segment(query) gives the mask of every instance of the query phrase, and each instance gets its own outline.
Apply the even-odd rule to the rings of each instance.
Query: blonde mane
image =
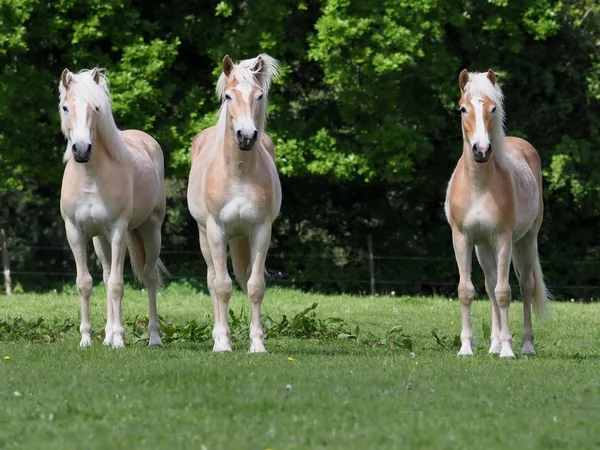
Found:
[[[129,154],[125,143],[122,138],[113,118],[111,106],[111,98],[109,90],[109,84],[105,74],[105,69],[99,68],[94,69],[85,69],[75,73],[69,72],[66,79],[69,86],[68,91],[94,108],[98,108],[98,114],[97,133],[102,136],[108,152],[111,157],[120,163]],[[63,105],[67,92],[61,80],[59,83],[59,108]],[[65,137],[69,140],[69,136],[65,116],[61,114],[61,129]],[[67,162],[72,155],[70,142],[69,141],[62,161]],[[93,77],[94,70],[98,71],[99,75],[99,81],[97,84]]]
[[[464,88],[464,94],[467,99],[478,97],[488,98],[496,107],[496,111],[494,115],[491,142],[492,147],[495,154],[495,158],[499,165],[503,167],[507,167],[507,159],[504,150],[505,126],[504,95],[501,88],[498,83],[492,84],[486,73],[474,72],[469,72],[469,79]],[[497,77],[502,75],[496,73]]]

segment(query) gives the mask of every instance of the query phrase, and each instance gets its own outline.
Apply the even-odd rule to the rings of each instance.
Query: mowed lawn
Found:
[[[266,339],[267,355],[248,355],[248,341],[236,342],[231,354],[213,354],[211,342],[173,342],[158,350],[133,342],[131,328],[126,328],[127,349],[107,349],[96,340],[90,349],[78,349],[79,335],[77,327],[66,333],[65,339],[46,344],[24,340],[0,342],[0,444],[0,448],[65,449],[278,449],[299,448],[374,449],[389,448],[459,449],[521,448],[600,448],[600,304],[552,303],[552,319],[534,325],[538,357],[503,360],[487,355],[488,336],[483,335],[484,322],[489,327],[489,302],[476,301],[472,313],[477,342],[476,355],[470,359],[458,359],[451,342],[460,332],[460,303],[439,298],[320,296],[273,288],[268,291],[263,313],[276,320],[293,315],[317,301],[317,317],[339,317],[360,329],[359,339]],[[79,299],[73,294],[19,295],[0,298],[0,320],[17,316],[28,319],[79,318]],[[203,324],[212,320],[212,306],[209,296],[181,286],[167,289],[159,299],[159,313],[178,325],[195,318]],[[125,318],[148,313],[144,292],[128,288],[123,302]],[[95,331],[102,331],[105,317],[104,291],[96,286],[92,304],[92,320]],[[510,308],[514,351],[519,355],[523,309],[518,301]],[[394,327],[401,327],[412,345],[412,350],[389,344],[385,334]],[[249,305],[238,292],[230,304],[236,313]],[[446,345],[440,345],[432,335],[433,328]]]

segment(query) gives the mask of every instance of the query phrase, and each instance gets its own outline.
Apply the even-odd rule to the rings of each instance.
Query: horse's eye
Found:
[[[261,100],[263,98],[263,94],[260,94],[257,98],[257,100]]]
[[[226,94],[225,93],[225,98],[228,102],[229,101],[232,99],[230,95]]]
[[[495,106],[491,109],[491,113],[494,113],[496,110],[496,106]]]
[[[97,111],[98,113],[100,109],[97,105],[95,108],[96,113]]]
[[[459,111],[464,114],[465,113],[467,112],[466,108],[463,106],[461,107],[460,107]]]
[[[67,106],[62,106],[62,110],[65,112],[68,112],[68,110]]]

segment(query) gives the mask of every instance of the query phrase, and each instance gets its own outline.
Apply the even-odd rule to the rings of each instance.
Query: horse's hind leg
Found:
[[[160,336],[160,323],[158,318],[156,297],[159,284],[159,277],[158,264],[162,240],[161,233],[162,220],[154,220],[150,219],[139,227],[144,247],[145,257],[143,272],[142,276],[148,291],[149,307],[149,322],[148,326],[149,338],[149,346],[162,346],[162,342]]]
[[[265,282],[264,275],[266,259],[271,239],[271,222],[266,222],[259,226],[255,231],[250,242],[250,250],[251,272],[247,287],[247,291],[248,297],[251,303],[252,311],[250,334],[250,353],[265,353],[264,336],[261,320],[261,306],[265,291]]]
[[[92,290],[93,280],[89,272],[87,260],[87,240],[79,229],[68,221],[65,221],[65,226],[67,238],[75,260],[77,273],[76,282],[81,305],[81,317],[80,330],[81,336],[80,347],[85,347],[90,345],[92,341],[91,338],[92,328],[90,320],[89,304]]]
[[[497,282],[497,274],[496,253],[493,247],[489,246],[476,246],[476,254],[480,265],[485,275],[485,288],[491,303],[491,345],[489,351],[490,354],[499,354],[501,349],[500,337],[499,307],[496,299],[494,290]]]
[[[229,244],[233,268],[235,276],[243,292],[247,294],[247,284],[251,268],[250,265],[250,250],[248,238],[242,237],[244,238],[237,238],[230,240]]]
[[[208,230],[199,227],[199,238],[201,250],[207,266],[207,284],[213,301],[214,311],[214,326],[212,336],[214,341],[213,352],[230,352],[232,349],[230,337],[230,330],[228,324],[228,306],[232,291],[231,280],[227,271],[227,256],[226,249],[227,245],[223,238],[223,234],[216,224],[212,223],[212,242],[209,241]]]
[[[99,236],[92,239],[95,251],[101,263],[103,270],[103,281],[108,292],[108,281],[110,274],[111,249],[109,241],[103,236]],[[107,294],[107,316],[105,328],[105,338],[103,342],[104,345],[112,345],[112,334],[113,312],[112,305]]]
[[[535,355],[534,345],[533,343],[534,339],[531,316],[531,305],[535,282],[534,281],[534,269],[537,258],[537,235],[533,233],[529,233],[522,238],[515,246],[514,264],[518,269],[518,279],[523,301],[523,309],[524,321],[522,339],[522,355]]]

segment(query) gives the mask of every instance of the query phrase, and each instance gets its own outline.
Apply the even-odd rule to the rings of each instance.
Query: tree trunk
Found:
[[[0,228],[0,242],[2,257],[2,262],[3,266],[5,287],[7,296],[12,295],[12,286],[10,272],[10,262],[6,240],[5,230]]]

